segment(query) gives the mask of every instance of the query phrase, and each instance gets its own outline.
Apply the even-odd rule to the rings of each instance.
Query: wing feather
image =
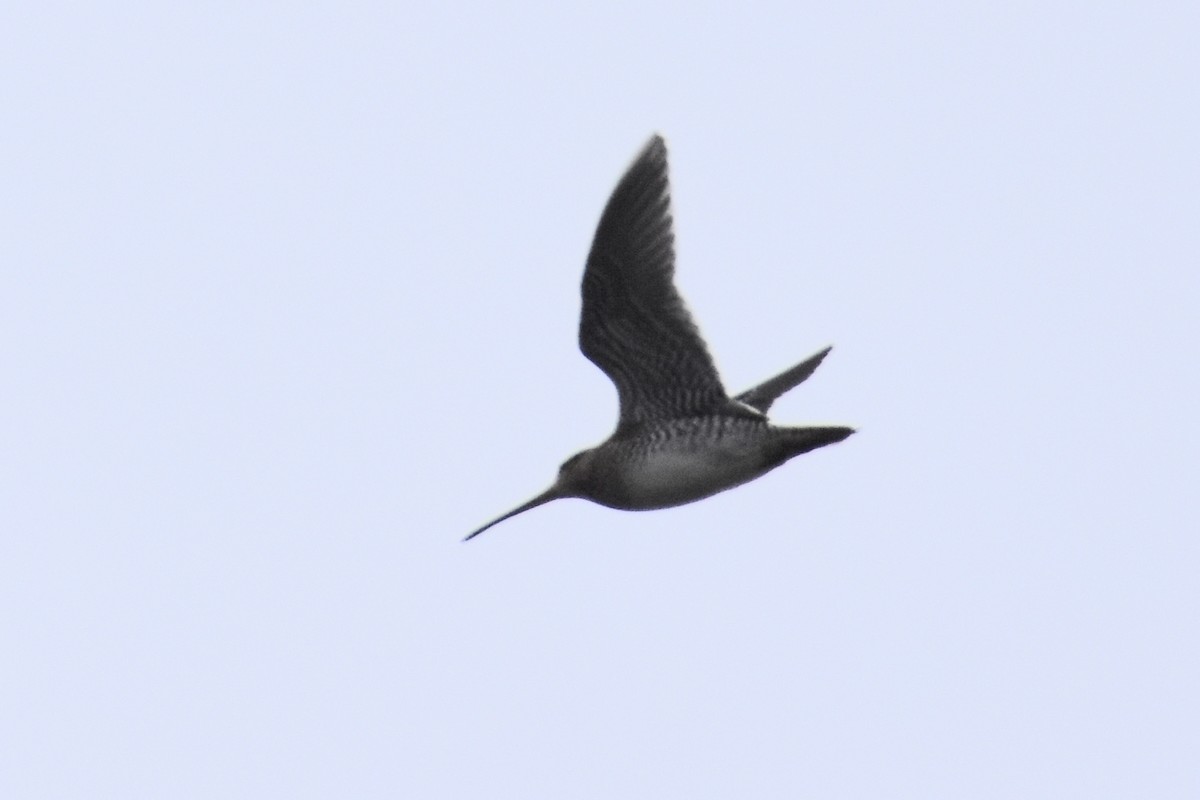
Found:
[[[670,205],[666,146],[659,135],[651,139],[617,185],[601,217],[588,259],[582,286],[583,305],[579,338],[581,351],[613,381],[621,400],[619,430],[648,421],[702,415],[729,406],[729,400],[701,335],[674,284],[674,238]]]

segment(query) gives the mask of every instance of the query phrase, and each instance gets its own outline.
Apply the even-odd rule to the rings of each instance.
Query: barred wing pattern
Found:
[[[706,345],[674,285],[674,240],[670,211],[666,148],[661,136],[653,137],[617,185],[601,217],[585,269],[582,290],[583,303],[579,338],[581,351],[612,380],[618,390],[620,405],[618,432],[648,421],[702,415],[730,405]]]

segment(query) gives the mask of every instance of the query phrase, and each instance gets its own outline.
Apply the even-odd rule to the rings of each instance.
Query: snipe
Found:
[[[847,426],[785,427],[770,425],[766,414],[774,400],[809,377],[829,352],[828,348],[775,377],[733,398],[728,397],[697,328],[674,285],[674,240],[670,210],[666,147],[660,135],[652,138],[617,185],[601,217],[583,274],[580,350],[612,380],[619,393],[620,411],[617,429],[606,442],[575,455],[562,464],[556,482],[545,492],[469,534],[467,541],[503,520],[558,498],[577,497],[622,510],[649,510],[689,503],[755,479],[800,454],[845,439],[855,431]]]

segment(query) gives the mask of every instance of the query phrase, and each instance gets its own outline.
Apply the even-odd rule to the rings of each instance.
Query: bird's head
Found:
[[[567,459],[560,467],[554,484],[547,490],[518,507],[504,514],[472,532],[463,541],[469,540],[502,521],[541,505],[557,499],[579,496],[578,489],[585,485],[591,473],[593,460],[592,455],[595,450],[589,449],[580,452]]]

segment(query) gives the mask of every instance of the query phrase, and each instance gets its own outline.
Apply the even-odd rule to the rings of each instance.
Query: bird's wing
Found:
[[[765,414],[776,399],[810,377],[830,351],[832,347],[827,347],[820,352],[780,374],[736,396],[735,400],[746,404]]]
[[[617,185],[601,217],[589,255],[583,280],[580,348],[616,385],[621,406],[618,430],[652,420],[701,415],[731,405],[704,342],[674,284],[674,240],[670,210],[666,146],[659,135],[652,138]]]

